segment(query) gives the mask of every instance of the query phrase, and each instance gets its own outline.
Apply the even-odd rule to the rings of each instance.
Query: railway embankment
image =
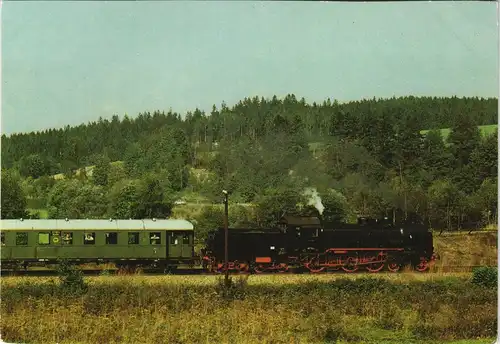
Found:
[[[473,232],[469,234],[466,232],[460,232],[456,233],[452,232],[439,234],[437,233],[434,234],[434,248],[439,258],[436,262],[435,269],[446,269],[446,267],[454,267],[473,268],[479,266],[498,266],[498,231],[490,231],[483,231]]]

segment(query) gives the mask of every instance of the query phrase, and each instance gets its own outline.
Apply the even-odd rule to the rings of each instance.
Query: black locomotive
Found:
[[[359,218],[357,224],[334,223],[324,223],[317,217],[284,216],[276,228],[262,229],[228,229],[228,268],[233,271],[249,271],[258,273],[266,271],[286,272],[290,269],[306,269],[312,272],[318,272],[341,269],[346,272],[354,272],[362,268],[372,272],[382,271],[385,267],[390,271],[395,272],[408,265],[421,272],[428,270],[434,258],[433,237],[427,227],[416,223],[410,223],[395,225],[388,221],[365,218]],[[224,257],[224,229],[220,228],[211,234],[206,241],[203,260],[206,268],[213,271],[221,272],[225,270]]]

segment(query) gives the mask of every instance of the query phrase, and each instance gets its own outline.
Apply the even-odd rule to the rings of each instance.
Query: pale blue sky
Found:
[[[115,114],[136,116],[138,112],[170,109],[183,113],[196,107],[209,111],[212,104],[220,105],[223,100],[230,106],[246,96],[281,96],[292,93],[311,102],[329,98],[344,101],[364,98],[412,95],[498,97],[498,36],[496,3],[462,2],[375,3],[247,2],[80,2],[55,2],[4,2],[2,10],[2,133],[37,130],[78,124]]]

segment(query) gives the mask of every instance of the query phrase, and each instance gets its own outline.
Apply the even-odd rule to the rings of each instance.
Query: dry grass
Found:
[[[469,283],[470,274],[411,274],[403,273],[372,276],[302,275],[251,276],[237,282],[230,297],[224,297],[216,276],[109,276],[87,277],[88,291],[80,295],[67,295],[56,283],[54,278],[40,278],[24,277],[2,278],[2,337],[5,341],[39,343],[326,343],[363,341],[367,343],[409,343],[418,341],[462,339],[494,336],[496,328],[496,290],[475,286]]]
[[[435,251],[439,254],[440,258],[437,263],[437,267],[456,266],[470,267],[479,265],[488,266],[497,266],[498,248],[498,235],[496,231],[494,232],[482,232],[469,234],[451,234],[438,236],[434,235],[434,243]]]

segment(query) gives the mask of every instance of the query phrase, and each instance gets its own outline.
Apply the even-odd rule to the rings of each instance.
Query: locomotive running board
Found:
[[[256,257],[255,262],[258,263],[271,263],[271,257]]]
[[[335,248],[336,249],[332,248],[325,250],[325,252],[330,252],[342,254],[342,253],[346,253],[349,251],[404,251],[404,248]]]

